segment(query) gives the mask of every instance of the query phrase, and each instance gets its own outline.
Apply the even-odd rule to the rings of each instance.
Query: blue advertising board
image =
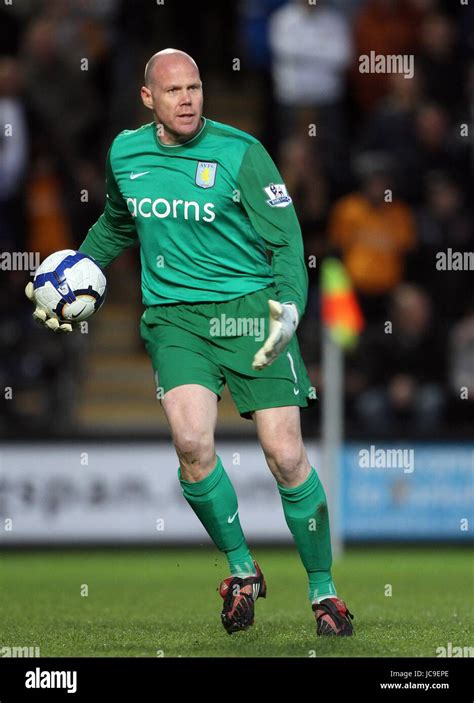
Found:
[[[354,540],[441,539],[465,541],[472,540],[472,531],[474,527],[474,443],[412,443],[408,444],[367,442],[363,443],[346,443],[342,453],[341,511],[342,533],[345,539]]]

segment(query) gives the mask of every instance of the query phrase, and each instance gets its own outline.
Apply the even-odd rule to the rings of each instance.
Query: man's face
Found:
[[[173,144],[186,141],[200,130],[203,101],[202,85],[197,68],[189,60],[168,56],[158,60],[151,74],[151,81],[148,87],[142,87],[141,92],[142,99],[146,107],[153,110],[157,123],[163,125],[163,133],[160,138],[164,143]]]

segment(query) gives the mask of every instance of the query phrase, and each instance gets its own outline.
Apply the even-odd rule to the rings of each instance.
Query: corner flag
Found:
[[[329,257],[322,262],[321,280],[322,298],[322,319],[332,338],[338,345],[346,349],[353,347],[357,342],[359,334],[364,326],[364,319],[349,278],[343,265],[337,258]]]

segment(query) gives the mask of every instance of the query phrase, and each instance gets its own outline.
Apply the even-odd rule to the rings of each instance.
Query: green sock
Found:
[[[311,471],[307,479],[298,486],[290,488],[277,484],[281,497],[285,518],[294,539],[303,564],[308,574],[309,584],[309,601],[321,600],[325,597],[337,595],[331,574],[332,557],[328,511],[325,493],[315,469],[311,466]]]
[[[226,554],[232,575],[244,576],[256,573],[252,558],[239,521],[237,497],[233,486],[223,467],[220,457],[218,457],[216,466],[209,475],[199,482],[186,482],[182,477],[180,467],[178,471],[178,477],[183,490],[183,495],[194,511],[218,549]]]

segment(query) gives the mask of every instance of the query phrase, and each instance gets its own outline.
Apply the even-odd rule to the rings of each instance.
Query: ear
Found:
[[[149,109],[153,109],[153,100],[151,92],[146,86],[142,86],[141,89],[141,95],[142,101],[145,107]]]

